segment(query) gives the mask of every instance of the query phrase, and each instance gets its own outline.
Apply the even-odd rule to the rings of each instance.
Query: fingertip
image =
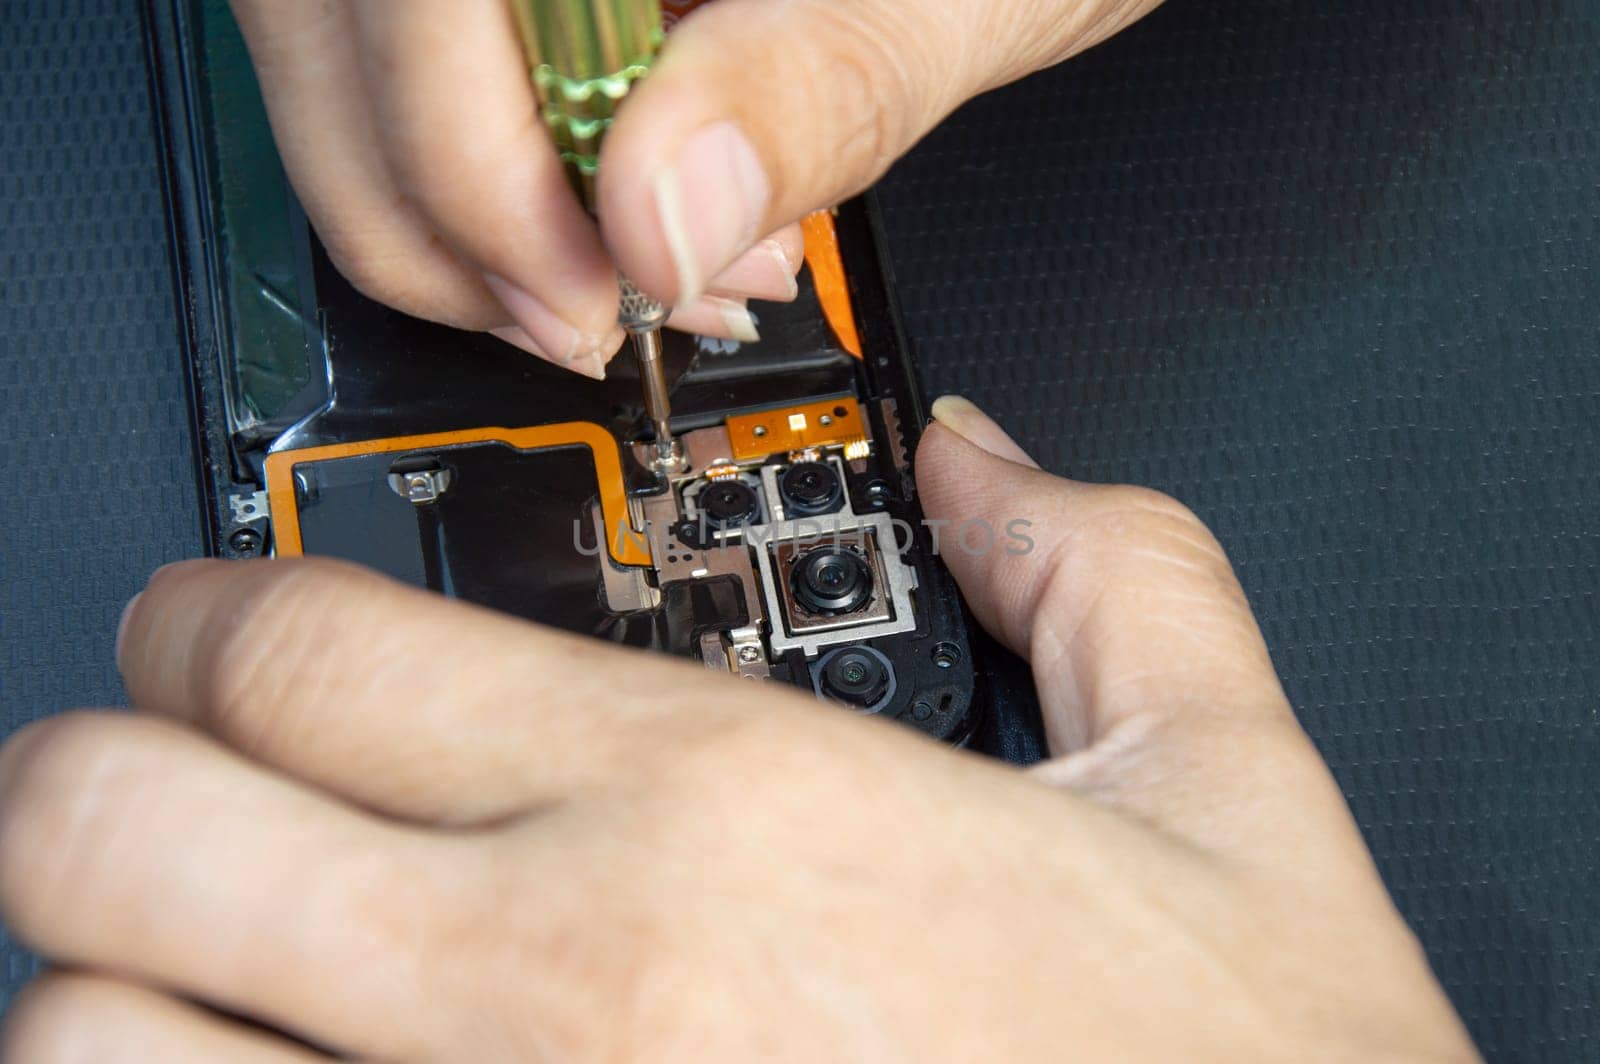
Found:
[[[608,317],[592,321],[584,328],[572,324],[535,294],[498,275],[485,274],[485,282],[516,323],[515,331],[500,329],[490,330],[492,334],[551,363],[595,379],[604,379],[606,363],[620,346],[620,331],[615,322],[615,302],[609,307]]]
[[[935,423],[946,428],[969,443],[996,457],[1035,469],[1039,468],[1038,463],[990,417],[975,404],[964,397],[952,394],[942,396],[935,400],[930,410]]]
[[[120,673],[126,674],[129,649],[139,642],[138,635],[152,622],[151,603],[157,602],[169,592],[172,582],[192,573],[215,566],[234,564],[220,559],[201,558],[182,560],[165,564],[157,568],[146,581],[145,587],[131,597],[122,610],[116,630],[114,646],[114,658]]]
[[[208,611],[208,589],[215,580],[227,580],[261,567],[278,564],[267,558],[244,561],[213,558],[196,558],[164,564],[153,572],[144,586],[125,606],[116,637],[116,664],[129,698],[138,703],[151,670],[162,671],[183,653],[174,644],[174,635],[195,624],[197,616]]]
[[[620,328],[614,328],[594,352],[592,358],[579,358],[565,363],[551,358],[520,326],[507,326],[488,330],[488,334],[540,359],[569,369],[596,380],[604,380],[606,376],[606,366],[620,348],[624,335]]]
[[[1028,454],[972,403],[949,395],[934,402],[931,412],[936,416],[925,429],[915,455],[916,482],[926,513],[935,518],[959,520],[993,505],[994,501],[1018,490],[1018,482],[1041,478],[1066,489],[1073,483],[1044,473]]]

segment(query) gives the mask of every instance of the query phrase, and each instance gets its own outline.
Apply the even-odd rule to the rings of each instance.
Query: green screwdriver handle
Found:
[[[601,143],[618,106],[636,81],[644,76],[662,44],[663,32],[659,0],[509,0],[521,33],[544,120],[551,131],[577,193],[590,213],[595,209],[595,184]]]

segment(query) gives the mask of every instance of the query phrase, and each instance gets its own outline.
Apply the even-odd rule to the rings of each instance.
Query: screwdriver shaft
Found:
[[[631,334],[631,340],[639,364],[646,412],[654,427],[658,442],[672,440],[669,422],[671,412],[665,377],[661,362],[661,338],[659,330],[647,330]]]
[[[681,452],[670,430],[670,401],[662,354],[661,328],[670,312],[664,305],[646,295],[624,277],[619,276],[619,322],[629,335],[638,365],[646,413],[654,428],[658,464],[675,465]]]

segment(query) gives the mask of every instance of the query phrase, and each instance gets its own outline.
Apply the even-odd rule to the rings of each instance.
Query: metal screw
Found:
[[[744,664],[753,664],[760,658],[760,649],[753,645],[746,645],[739,648],[737,654],[739,661]]]
[[[239,554],[249,555],[257,553],[260,548],[262,541],[261,535],[253,529],[243,528],[236,531],[229,537],[228,544],[231,549]]]

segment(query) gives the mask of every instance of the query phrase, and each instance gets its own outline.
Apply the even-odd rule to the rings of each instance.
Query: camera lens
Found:
[[[823,693],[839,701],[862,708],[871,707],[881,700],[889,689],[890,677],[888,666],[876,655],[864,650],[852,648],[840,651],[831,656],[822,668],[820,685]]]
[[[820,515],[836,511],[843,501],[843,490],[839,477],[831,466],[821,462],[799,462],[789,467],[779,478],[779,487],[787,515],[791,517]]]
[[[697,506],[704,513],[709,524],[719,529],[735,528],[760,520],[760,507],[756,492],[747,484],[738,480],[714,481],[706,485],[698,495]]]
[[[831,616],[853,612],[863,607],[871,597],[873,586],[872,572],[864,559],[853,551],[840,547],[821,547],[813,550],[802,557],[792,570],[790,583],[795,600],[805,610],[812,613]]]

